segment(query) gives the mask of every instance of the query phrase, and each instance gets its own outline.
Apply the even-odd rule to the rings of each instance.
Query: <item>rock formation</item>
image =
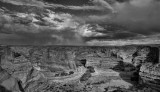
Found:
[[[140,46],[113,47],[85,47],[81,46],[77,47],[71,46],[1,46],[0,49],[1,62],[0,65],[0,77],[1,89],[6,90],[6,92],[12,91],[21,92],[35,92],[39,91],[44,92],[56,92],[60,91],[65,92],[93,92],[93,90],[97,90],[97,92],[118,92],[115,90],[122,90],[119,92],[144,92],[144,90],[149,89],[155,90],[159,90],[160,82],[160,75],[159,52],[158,47]],[[11,83],[13,85],[10,87],[6,85]],[[140,88],[138,87],[144,85]]]

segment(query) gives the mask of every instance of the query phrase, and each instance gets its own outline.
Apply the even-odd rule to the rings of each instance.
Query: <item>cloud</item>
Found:
[[[159,14],[160,7],[160,3],[155,0],[114,0],[111,5],[108,0],[90,0],[88,1],[84,0],[76,2],[77,1],[72,1],[73,3],[67,2],[69,3],[63,3],[67,1],[62,1],[52,0],[57,3],[50,3],[50,1],[40,0],[31,0],[35,3],[29,3],[28,0],[25,0],[26,4],[25,3],[26,7],[30,7],[27,11],[31,11],[26,13],[21,11],[25,11],[24,9],[18,9],[19,7],[14,9],[14,12],[12,12],[12,9],[6,5],[8,7],[3,6],[2,11],[0,17],[0,43],[9,44],[15,44],[46,45],[55,45],[53,44],[60,45],[118,45],[141,44],[146,44],[159,43],[160,25],[160,12]],[[11,0],[10,3],[15,4],[13,8],[22,4],[24,4],[24,1],[16,0]],[[31,6],[37,7],[34,8],[32,12]],[[18,1],[20,3],[14,3]],[[5,1],[10,2],[8,0]],[[6,8],[6,10],[3,9]],[[8,12],[3,12],[6,11]]]
[[[40,17],[40,19],[36,17],[39,17],[39,15],[33,14],[18,13],[14,15],[14,17],[8,14],[8,15],[6,14],[0,15],[0,30],[1,34],[0,35],[3,37],[0,37],[1,40],[0,43],[9,44],[22,44],[27,45],[25,44],[34,45],[54,45],[52,44],[61,45],[80,45],[85,44],[82,38],[82,37],[76,29],[78,28],[79,24],[72,19],[72,15],[63,13],[59,14],[51,11],[47,13],[47,16]],[[28,16],[30,16],[29,19],[30,19],[28,22]],[[39,23],[45,23],[40,25]],[[48,25],[45,25],[46,24]]]
[[[102,7],[104,11],[104,9],[108,9],[112,10],[113,9],[110,5],[109,3],[104,0],[65,0],[61,1],[57,0],[44,0],[44,3],[45,1],[48,5],[50,2],[50,5],[62,5],[63,7],[63,8],[67,8],[68,6],[68,8],[73,9],[77,9],[75,10],[82,9],[84,10],[87,9],[85,10],[90,9],[102,9]],[[65,5],[66,7],[64,7]]]
[[[107,9],[110,9],[113,13],[114,10],[109,3],[104,0],[93,0],[92,2],[96,5],[104,7]]]
[[[117,15],[114,19],[114,22],[117,23],[124,25],[126,25],[127,26],[129,30],[134,32],[148,35],[154,33],[158,32],[159,34],[160,26],[160,11],[159,13],[160,9],[160,2],[159,2],[155,0],[130,0],[129,2],[117,3],[114,4],[115,11],[116,9],[118,13]]]
[[[131,45],[135,45],[139,44],[140,45],[155,44],[160,44],[160,40],[159,39],[155,39],[147,38],[145,39],[140,39],[126,40],[106,40],[102,41],[96,40],[88,41],[87,44],[91,46],[118,46]]]
[[[90,0],[42,0],[45,2],[56,4],[61,4],[67,6],[71,5],[80,6],[85,5],[90,3]]]
[[[97,37],[104,36],[106,35],[102,33],[97,31],[99,28],[99,30],[103,30],[101,27],[97,26],[94,27],[94,28],[89,24],[86,24],[79,26],[77,30],[76,31],[83,37]]]
[[[1,34],[2,32],[3,34],[0,42],[6,44],[6,43],[15,44],[21,44],[46,45],[54,45],[52,44],[61,45],[86,45],[85,40],[84,42],[84,37],[93,37],[102,36],[105,34],[96,31],[95,29],[97,28],[97,30],[103,30],[103,28],[99,26],[98,25],[93,28],[90,24],[80,23],[74,20],[73,16],[69,14],[65,13],[56,13],[50,10],[46,10],[49,12],[44,14],[47,15],[39,18],[39,15],[33,14],[34,13],[29,14],[21,13],[16,13],[13,18],[11,15],[2,14],[0,20],[1,25],[0,23]],[[4,33],[9,33],[8,35]],[[3,40],[6,39],[6,41]]]
[[[67,1],[65,0],[65,1],[49,0],[44,0],[48,6],[45,6],[51,8],[49,9],[54,9],[58,12],[66,12],[78,15],[89,15],[98,13],[96,12],[100,13],[109,12],[107,13],[113,12],[113,9],[106,1],[102,0],[76,0],[70,1],[72,0]],[[92,14],[89,14],[90,13]]]
[[[115,14],[105,14],[100,16],[96,15],[90,15],[88,19],[86,19],[86,22],[90,23],[94,23],[103,24],[103,28],[105,29],[102,33],[106,34],[105,36],[99,37],[94,37],[88,39],[93,40],[94,40],[93,43],[102,44],[104,43],[105,45],[110,44],[118,45],[119,44],[155,44],[159,43],[159,39],[158,37],[155,41],[151,36],[151,35],[156,37],[155,34],[160,34],[160,12],[160,2],[159,2],[156,0],[122,0],[124,1],[120,2],[119,1],[113,4],[112,6],[116,12]],[[121,28],[117,27],[119,26],[123,26]],[[112,27],[110,27],[110,24],[112,24]],[[100,41],[103,40],[102,42]]]
[[[8,3],[16,5],[24,5],[33,6],[44,7],[46,5],[44,3],[39,0],[22,0],[24,1],[20,0],[1,0],[5,3]]]

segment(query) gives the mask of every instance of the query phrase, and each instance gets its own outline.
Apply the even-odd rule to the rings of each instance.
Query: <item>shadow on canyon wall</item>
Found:
[[[146,62],[150,62],[154,64],[160,63],[159,62],[159,48],[155,47],[151,47],[151,50],[147,56],[146,61]]]
[[[160,59],[159,54],[159,48],[155,47],[151,47],[150,50],[150,51],[147,55],[145,60],[140,65],[136,66],[135,66],[132,64],[130,64],[126,65],[124,61],[123,63],[123,59],[122,61],[117,61],[119,62],[118,65],[117,65],[114,67],[113,68],[114,71],[119,72],[119,76],[125,81],[134,85],[137,86],[140,84],[141,79],[139,74],[141,66],[145,63],[150,63],[154,65],[158,64],[159,62],[159,57]],[[127,71],[125,69],[126,67],[130,67],[130,70],[127,72],[132,72],[132,75],[126,77],[126,73],[123,73]],[[136,57],[135,53],[134,55],[133,53],[133,57]],[[145,86],[144,84],[143,86]]]
[[[0,85],[0,92],[13,92],[9,90],[8,90],[4,87]]]

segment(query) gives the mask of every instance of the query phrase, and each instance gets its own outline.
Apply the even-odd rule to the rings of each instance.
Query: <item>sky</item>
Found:
[[[160,0],[0,0],[0,44],[7,45],[73,45],[78,46],[82,45],[89,46],[117,46],[137,44],[160,44]]]

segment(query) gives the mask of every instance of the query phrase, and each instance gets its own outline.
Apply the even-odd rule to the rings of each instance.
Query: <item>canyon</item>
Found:
[[[110,46],[112,47],[106,46],[102,47],[98,46],[0,46],[0,55],[1,59],[0,64],[0,91],[3,92],[159,92],[160,82],[160,76],[159,49],[158,47],[150,46]]]

